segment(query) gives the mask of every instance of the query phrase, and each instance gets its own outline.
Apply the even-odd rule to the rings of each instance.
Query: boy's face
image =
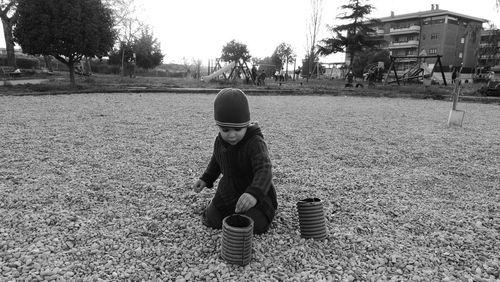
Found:
[[[241,128],[223,127],[219,126],[219,131],[223,140],[234,146],[242,140],[246,133],[247,129],[246,127]]]

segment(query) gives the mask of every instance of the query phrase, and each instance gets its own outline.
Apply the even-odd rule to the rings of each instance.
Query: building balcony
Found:
[[[480,48],[493,48],[500,47],[500,42],[496,43],[480,43]]]
[[[419,41],[417,40],[409,40],[411,41],[401,42],[391,42],[388,46],[389,49],[396,49],[413,48],[418,48],[419,44]]]
[[[487,60],[494,60],[500,58],[500,54],[491,54],[489,55],[480,55],[480,59]]]
[[[385,35],[385,31],[382,29],[375,29],[375,31],[373,32],[368,32],[368,36],[369,35],[373,37],[379,37]]]
[[[390,28],[390,35],[411,34],[412,33],[420,33],[421,27],[419,26],[414,25],[406,28]]]

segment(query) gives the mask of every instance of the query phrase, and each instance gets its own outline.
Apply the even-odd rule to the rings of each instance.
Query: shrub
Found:
[[[121,73],[120,70],[120,66],[116,65],[109,65],[105,63],[100,62],[98,63],[92,62],[91,66],[92,68],[92,72],[96,73],[105,74],[113,74],[118,75]]]
[[[40,64],[38,60],[39,59],[31,58],[16,58],[16,66],[22,69],[26,69],[39,68]]]
[[[16,57],[16,65],[18,68],[25,69],[39,68],[40,64],[39,60],[35,58],[23,57]],[[0,56],[0,65],[8,65],[6,56]]]
[[[140,76],[147,77],[173,77],[169,75],[171,74],[171,73],[163,71],[159,71],[152,69],[147,70],[142,68],[136,67],[135,72],[135,74]],[[183,76],[177,76],[180,77],[185,77]],[[186,73],[182,73],[183,75]]]
[[[27,85],[27,88],[31,89],[32,91],[39,92],[47,92],[53,90],[54,90],[54,86],[52,86],[48,84],[43,84],[44,83],[40,84],[31,84]]]
[[[167,77],[176,78],[183,78],[187,75],[186,74],[185,72],[167,72],[166,75]]]
[[[78,90],[84,90],[88,87],[84,87],[86,86],[80,84],[76,84],[75,87],[68,85],[45,83],[42,83],[38,84],[28,84],[23,87],[25,87],[30,90],[36,92],[46,92],[61,91],[65,91],[69,90],[74,91],[75,89]]]
[[[88,84],[95,84],[96,82],[96,80],[92,77],[85,77],[83,81]]]
[[[12,88],[13,86],[11,82],[9,81],[4,81],[3,84],[4,87],[8,88]]]

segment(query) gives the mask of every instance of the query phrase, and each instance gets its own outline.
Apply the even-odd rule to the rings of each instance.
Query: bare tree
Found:
[[[289,63],[293,63],[295,61],[296,55],[293,50],[293,49],[290,44],[284,42],[277,46],[277,47],[274,52],[273,56],[276,55],[276,56],[280,61],[280,65],[276,67],[282,69],[284,64],[285,68],[286,67],[285,73],[286,73],[285,79],[287,79],[288,75],[288,67]]]
[[[201,70],[202,60],[200,59],[195,59],[193,58],[192,60],[194,68],[195,68],[196,73],[195,76],[196,74],[196,79],[200,79],[201,77]]]
[[[115,27],[119,36],[120,40],[130,40],[132,35],[139,33],[142,26],[136,15],[139,8],[135,2],[135,0],[102,0],[112,11],[115,22]]]
[[[0,18],[2,23],[7,54],[7,63],[9,66],[16,67],[16,62],[14,46],[15,45],[13,35],[13,28],[18,17],[17,10],[18,0],[0,0]]]
[[[189,62],[188,58],[184,57],[182,58],[183,64],[183,66],[186,72],[185,74],[186,76],[187,77],[191,75],[192,67],[191,63]]]
[[[112,11],[115,22],[115,27],[117,31],[119,43],[118,41],[116,45],[120,46],[124,44],[130,45],[137,37],[145,27],[144,23],[139,20],[136,15],[139,8],[135,1],[136,0],[103,0],[103,3],[109,7]],[[123,47],[122,49],[122,57],[121,61],[122,69],[122,75],[125,76],[125,52]]]
[[[321,0],[310,0],[311,8],[311,12],[310,17],[307,22],[306,47],[306,51],[307,53],[306,58],[308,61],[308,69],[309,73],[307,77],[307,82],[312,72],[311,69],[316,57],[316,49],[317,37],[318,37],[322,19],[323,1]]]

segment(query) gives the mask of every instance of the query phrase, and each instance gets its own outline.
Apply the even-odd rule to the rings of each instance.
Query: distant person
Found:
[[[257,81],[257,85],[260,86],[262,85],[263,87],[265,84],[266,74],[264,70],[262,70],[260,75],[258,77]]]
[[[373,86],[375,85],[374,83],[376,78],[375,75],[375,70],[370,69],[368,72],[367,77],[368,84],[369,86]]]
[[[250,113],[248,99],[242,90],[233,88],[225,88],[218,93],[214,101],[214,118],[219,132],[215,140],[213,151],[210,161],[205,171],[199,179],[194,183],[193,188],[197,193],[206,187],[210,189],[221,175],[215,195],[204,211],[202,217],[202,223],[208,227],[221,229],[224,218],[236,213],[244,214],[254,220],[254,233],[259,234],[267,232],[275,215],[278,206],[276,193],[272,178],[272,166],[267,146],[260,128],[257,123],[250,123]]]
[[[130,58],[127,62],[126,67],[128,74],[130,78],[135,78],[135,65],[136,63],[134,58]]]
[[[276,70],[273,76],[274,76],[275,81],[278,81],[280,72],[278,71],[280,70]]]
[[[452,84],[455,84],[456,82],[456,78],[457,80],[458,73],[456,68],[454,68],[452,74],[451,78],[452,80]]]
[[[251,70],[251,75],[253,82],[256,82],[257,78],[258,75],[256,66],[254,64]]]
[[[352,71],[353,70],[349,70],[345,77],[347,82],[345,86],[346,87],[353,87],[354,75]]]
[[[299,79],[301,71],[301,67],[298,67],[295,71],[296,79]]]

